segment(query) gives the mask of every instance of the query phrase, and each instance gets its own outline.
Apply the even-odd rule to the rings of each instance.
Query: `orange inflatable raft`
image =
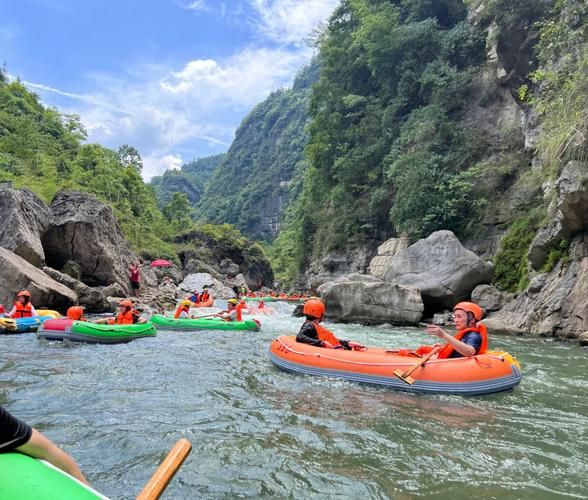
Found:
[[[326,349],[296,342],[295,336],[282,336],[272,342],[269,352],[271,361],[279,368],[289,372],[308,375],[336,377],[356,382],[386,386],[393,389],[414,392],[471,395],[489,394],[513,389],[521,380],[520,363],[506,352],[493,352],[466,358],[440,359],[432,359],[410,375],[415,381],[412,385],[408,384],[393,373],[397,370],[407,371],[419,362],[419,357],[412,355],[401,355],[396,351],[370,347],[363,351],[350,351],[339,349]]]
[[[203,302],[198,303],[194,303],[192,307],[197,308],[204,308],[213,307],[214,305],[214,299],[212,298],[209,299]],[[190,299],[185,299],[188,300]]]

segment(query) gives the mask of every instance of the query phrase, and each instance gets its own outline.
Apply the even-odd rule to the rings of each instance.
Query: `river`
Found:
[[[491,347],[508,350],[522,361],[523,382],[512,392],[480,397],[414,395],[334,380],[299,376],[277,371],[269,361],[266,351],[273,337],[297,331],[302,320],[288,317],[294,306],[279,304],[280,315],[264,319],[261,333],[205,332],[181,333],[159,332],[157,337],[117,346],[67,345],[38,341],[33,334],[0,337],[0,404],[42,431],[74,456],[95,488],[113,498],[134,498],[176,440],[185,435],[195,449],[168,489],[167,498],[224,498],[247,497],[301,498],[504,498],[586,498],[588,494],[588,352],[572,344],[533,339],[501,337],[491,338]],[[413,347],[431,340],[419,329],[336,325],[332,328],[339,336],[372,345]]]

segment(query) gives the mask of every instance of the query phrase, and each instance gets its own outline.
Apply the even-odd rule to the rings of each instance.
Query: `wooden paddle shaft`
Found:
[[[192,448],[191,443],[185,439],[180,439],[173,448],[155,472],[142,491],[137,497],[137,500],[155,500],[159,499],[171,481],[190,453]]]
[[[403,374],[403,377],[407,377],[411,375],[412,373],[423,365],[434,355],[441,349],[441,346],[439,346],[435,348],[422,359],[412,367]]]

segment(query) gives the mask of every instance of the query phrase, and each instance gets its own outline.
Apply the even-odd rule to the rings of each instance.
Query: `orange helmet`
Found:
[[[66,315],[68,319],[71,319],[77,321],[81,320],[83,317],[84,311],[84,307],[82,306],[72,306],[67,310],[67,314]]]
[[[303,312],[304,315],[313,317],[318,319],[322,319],[325,313],[325,305],[321,300],[317,299],[312,299],[307,301],[304,305]]]
[[[453,310],[461,310],[472,313],[475,319],[479,321],[483,318],[484,314],[484,310],[476,304],[471,302],[460,302],[455,306]]]
[[[123,300],[119,302],[119,306],[127,307],[129,308],[133,308],[133,303],[129,300]]]
[[[24,296],[30,298],[31,296],[31,295],[28,291],[24,290],[18,293],[17,296],[18,297]]]

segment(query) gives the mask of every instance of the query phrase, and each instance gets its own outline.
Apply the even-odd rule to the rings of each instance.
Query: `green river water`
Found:
[[[588,351],[571,344],[519,338],[491,337],[491,348],[510,351],[522,361],[523,382],[512,392],[480,397],[415,395],[335,380],[298,376],[279,371],[268,361],[267,350],[273,337],[296,332],[303,320],[289,317],[292,305],[279,304],[280,315],[263,319],[262,332],[159,332],[157,337],[117,346],[67,345],[38,341],[33,334],[0,337],[0,404],[45,433],[74,456],[95,488],[111,498],[134,498],[176,440],[185,435],[195,449],[168,489],[166,498],[420,498],[587,498],[588,490]],[[342,338],[350,338],[371,345],[410,347],[432,342],[420,329],[335,325],[331,328]]]

